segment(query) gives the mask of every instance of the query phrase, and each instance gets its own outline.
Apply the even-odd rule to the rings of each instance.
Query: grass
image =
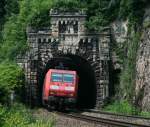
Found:
[[[39,119],[34,117],[32,113],[32,110],[31,110],[20,104],[15,104],[14,106],[7,108],[9,107],[0,106],[0,126],[3,127],[54,127],[54,123],[55,123],[54,119],[46,120],[43,119],[45,118],[41,118]]]
[[[149,21],[145,21],[143,24],[144,29],[145,28],[149,28],[150,26],[150,22]]]
[[[142,111],[140,114],[141,116],[150,118],[150,112]]]
[[[115,102],[110,104],[103,108],[104,111],[106,111],[114,113],[127,114],[132,114],[133,108],[132,110],[133,107],[126,101],[115,101]]]
[[[126,100],[121,100],[123,101],[116,101],[112,103],[110,103],[110,104],[105,106],[103,109],[103,111],[114,113],[122,114],[127,115],[137,115],[150,118],[150,112],[142,111],[141,111],[137,108],[135,107]]]

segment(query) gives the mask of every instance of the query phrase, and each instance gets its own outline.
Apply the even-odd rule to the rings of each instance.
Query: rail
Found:
[[[116,116],[120,117],[118,116],[123,117],[133,118],[137,119],[137,118],[146,120],[150,120],[150,118],[141,116],[129,115],[121,114],[108,112],[103,111],[93,110],[88,109],[86,110],[81,110],[86,112],[87,110],[87,112],[96,113],[110,115]]]
[[[113,127],[117,127],[115,126],[120,127],[150,127],[150,125],[142,124],[144,123],[134,123],[126,121],[121,121],[113,119],[107,118],[96,117],[82,114],[80,113],[73,113],[75,112],[71,113],[57,112],[55,112],[56,114],[65,116],[67,117],[76,119],[92,123],[104,125],[108,125]],[[130,115],[129,117],[131,117]]]

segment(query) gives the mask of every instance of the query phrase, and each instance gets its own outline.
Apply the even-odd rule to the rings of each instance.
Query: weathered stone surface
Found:
[[[128,28],[127,24],[128,26],[128,21],[115,21],[111,24],[112,28],[112,33],[116,42],[119,43],[120,43],[120,45],[126,41],[127,34]]]
[[[112,33],[113,43],[115,43],[117,45],[118,49],[122,49],[124,46],[126,42],[127,44],[128,34],[127,36],[128,28],[128,21],[119,21],[118,20],[114,21],[111,25],[112,28],[111,33],[112,31],[111,35]],[[113,67],[115,70],[120,69],[122,69],[123,68],[121,62],[122,64],[122,61],[116,53],[115,51],[112,51],[112,59]]]
[[[150,112],[150,28],[148,28],[143,31],[142,41],[141,39],[140,46],[138,52],[137,60],[136,65],[136,86],[135,90],[136,92],[137,100],[139,104],[144,110],[149,110]]]
[[[150,8],[146,8],[145,10],[145,14],[143,20],[143,27],[142,35],[141,39],[140,44],[137,55],[136,68],[136,85],[135,89],[136,95],[136,99],[137,103],[141,106],[142,109],[146,111],[150,111],[150,27],[148,26],[148,22],[150,25]]]

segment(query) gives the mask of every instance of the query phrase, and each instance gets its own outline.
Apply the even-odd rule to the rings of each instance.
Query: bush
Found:
[[[103,108],[104,111],[113,113],[117,113],[127,115],[137,115],[150,118],[150,112],[142,111],[128,102],[127,100],[123,100],[119,101],[116,101],[107,105]]]
[[[2,117],[4,117],[4,121],[3,126],[6,127],[13,127],[11,126],[20,127],[24,127],[26,125],[30,124],[32,120],[30,114],[29,116],[30,112],[26,109],[23,106],[19,107],[15,105],[17,107],[13,107],[9,109],[8,108],[4,116]]]
[[[23,72],[17,65],[12,63],[13,62],[3,62],[5,63],[1,63],[0,66],[0,72],[1,70],[0,75],[0,102],[7,102],[9,101],[8,97],[9,98],[11,92],[16,90],[21,89],[23,82]]]
[[[127,58],[125,62],[124,63],[124,69],[121,74],[120,77],[120,87],[119,96],[123,99],[125,99],[132,100],[135,95],[135,82],[136,66],[136,62],[137,52],[139,45],[139,44],[141,33],[139,32],[135,33],[133,33],[133,36],[132,34],[130,41],[128,43],[128,47]]]
[[[6,109],[1,106],[3,105],[0,105],[0,126],[2,127],[2,126],[4,123],[4,118],[6,111]]]
[[[12,105],[14,106],[10,108],[10,107],[5,108],[1,106],[0,109],[0,121],[1,119],[0,123],[1,127],[53,127],[54,125],[54,120],[51,119],[46,121],[46,120],[41,119],[37,119],[33,116],[31,112],[32,112],[31,110],[26,108],[26,107],[21,104],[14,104],[16,105]]]
[[[79,11],[81,9],[86,9],[85,4],[85,3],[78,0],[66,0],[68,1],[64,0],[56,0],[58,1],[54,2],[52,8],[59,9],[57,10],[64,11],[71,11],[69,12]]]
[[[14,60],[18,54],[23,53],[28,49],[28,47],[26,41],[26,28],[29,24],[29,27],[31,24],[36,26],[40,25],[43,26],[43,24],[47,25],[49,23],[50,24],[49,16],[47,12],[51,8],[53,1],[51,0],[29,0],[20,0],[22,1],[18,1],[19,5],[19,11],[16,15],[16,13],[11,14],[10,16],[5,19],[7,19],[4,25],[4,27],[2,31],[2,36],[0,40],[1,41],[0,46],[0,52],[1,50],[0,57],[0,61],[2,61],[5,59],[9,59]],[[43,15],[44,13],[44,17]]]
[[[116,101],[113,103],[105,107],[103,110],[106,111],[114,113],[128,114],[132,114],[135,109],[132,105],[127,102],[129,101],[124,100],[122,101]]]
[[[139,114],[142,116],[150,118],[150,112],[143,111]]]

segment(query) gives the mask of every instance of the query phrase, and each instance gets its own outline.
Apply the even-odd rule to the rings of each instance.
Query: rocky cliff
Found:
[[[137,99],[137,103],[143,108],[141,109],[148,110],[150,111],[150,28],[148,28],[143,31],[143,35],[141,40],[139,49],[137,54],[136,69],[136,85],[135,90]]]
[[[143,108],[142,109],[146,111],[150,111],[150,26],[150,8],[147,8],[145,12],[143,23],[143,29],[141,38],[138,51],[137,53],[136,68],[136,87],[135,85],[136,100],[139,106]]]
[[[145,9],[145,13],[143,19],[143,26],[138,26],[142,30],[138,32],[142,35],[141,36],[140,39],[138,43],[138,49],[136,55],[136,59],[135,78],[135,83],[132,85],[136,85],[132,88],[135,88],[135,101],[138,106],[142,108],[142,110],[149,111],[150,111],[150,7],[148,7]],[[117,55],[116,50],[112,52],[112,60],[114,67],[114,69],[119,69],[123,71],[123,58],[126,62],[127,60],[127,56],[129,48],[128,46],[127,50],[124,46],[131,43],[134,39],[134,37],[132,37],[133,31],[129,34],[128,33],[128,20],[124,21],[115,21],[111,24],[112,28],[112,32],[113,38],[116,43],[119,46],[115,47],[119,52]],[[120,51],[123,51],[124,56],[121,59],[120,56]],[[124,85],[126,84],[122,84],[120,80],[120,85]],[[130,97],[134,99],[134,91],[133,93],[133,97]],[[129,37],[133,39],[129,40],[128,39]],[[129,93],[125,93],[123,94],[127,94]],[[121,88],[125,88],[125,85],[124,87]],[[130,84],[129,87],[131,87]]]

